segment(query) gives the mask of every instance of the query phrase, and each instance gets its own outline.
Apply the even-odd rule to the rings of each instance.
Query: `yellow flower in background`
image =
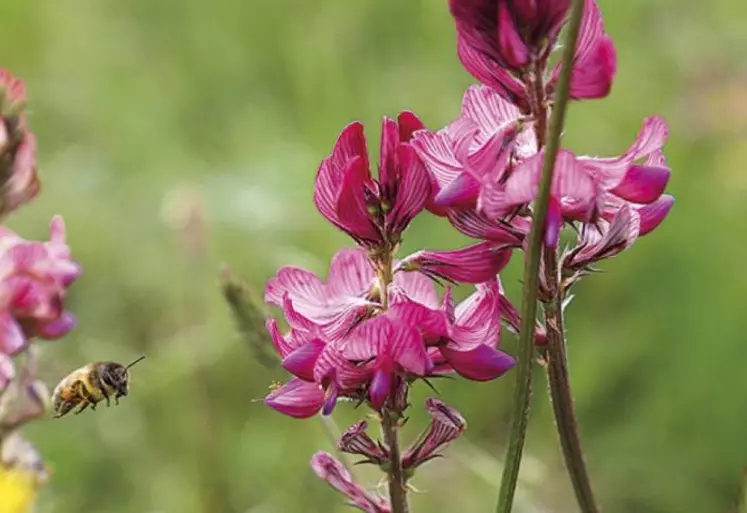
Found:
[[[34,473],[18,469],[7,469],[0,466],[0,513],[30,513],[38,488],[38,478]]]

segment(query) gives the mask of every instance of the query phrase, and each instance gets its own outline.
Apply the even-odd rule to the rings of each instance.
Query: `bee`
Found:
[[[119,404],[119,397],[127,396],[129,389],[129,380],[128,369],[146,357],[142,356],[126,366],[115,362],[101,362],[91,363],[75,370],[61,380],[54,390],[52,397],[52,410],[55,418],[59,418],[67,414],[77,406],[81,406],[74,414],[79,414],[89,406],[94,411],[98,402],[106,399],[106,404],[110,407],[111,397],[114,395],[115,405]]]

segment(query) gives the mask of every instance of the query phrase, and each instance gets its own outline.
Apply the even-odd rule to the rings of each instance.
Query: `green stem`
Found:
[[[408,513],[409,509],[407,499],[407,488],[406,481],[401,464],[401,452],[399,447],[398,432],[399,428],[398,417],[386,409],[381,416],[382,436],[390,452],[390,465],[387,473],[388,483],[392,513]]]
[[[574,0],[567,32],[566,43],[563,53],[562,68],[558,82],[545,151],[542,172],[536,200],[533,206],[533,221],[529,235],[529,245],[525,259],[521,315],[522,319],[520,330],[512,422],[501,484],[499,492],[497,513],[509,513],[512,508],[526,433],[530,408],[533,352],[539,278],[539,269],[542,247],[542,242],[555,161],[559,147],[568,99],[573,59],[583,10],[584,0]]]
[[[547,345],[545,349],[545,358],[547,362],[547,371],[551,400],[562,451],[579,507],[582,513],[598,513],[599,509],[595,500],[583,455],[574,409],[567,363],[563,312],[562,305],[564,294],[560,287],[557,253],[547,248],[545,255],[547,280],[553,292],[553,297],[545,306],[545,321],[547,332]]]

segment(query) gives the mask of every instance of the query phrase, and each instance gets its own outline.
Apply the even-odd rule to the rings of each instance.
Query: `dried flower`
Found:
[[[425,402],[426,410],[432,419],[429,426],[403,456],[402,467],[411,472],[416,468],[426,462],[439,456],[439,452],[463,434],[467,426],[466,421],[457,410],[434,398],[428,398]]]
[[[365,490],[353,480],[352,476],[342,463],[326,452],[319,451],[311,458],[311,466],[316,475],[349,499],[350,505],[359,509],[367,513],[390,513],[391,509],[388,502],[381,497],[375,496]]]
[[[337,446],[340,451],[352,454],[360,455],[366,458],[361,462],[382,465],[389,462],[391,456],[388,449],[379,442],[373,440],[366,432],[369,424],[365,421],[360,421],[355,424],[346,430],[341,436]]]

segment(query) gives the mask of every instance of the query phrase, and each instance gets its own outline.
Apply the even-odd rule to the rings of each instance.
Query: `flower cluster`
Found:
[[[71,252],[66,240],[65,226],[62,217],[56,216],[51,220],[49,241],[27,241],[6,227],[0,225],[0,510],[25,511],[35,495],[36,488],[46,480],[46,470],[39,454],[18,432],[18,428],[45,413],[49,400],[47,388],[35,378],[36,357],[31,342],[35,339],[57,339],[68,333],[75,325],[75,317],[65,309],[65,298],[68,289],[81,273],[80,266],[71,260]],[[6,70],[0,68],[0,216],[4,217],[36,196],[40,188],[36,170],[35,137],[29,130],[25,114],[26,96],[24,83]],[[17,359],[24,361],[20,372],[16,372]]]
[[[383,120],[377,172],[373,174],[362,123],[354,122],[345,127],[318,170],[313,196],[317,209],[328,221],[351,237],[358,247],[340,250],[333,258],[325,281],[305,269],[284,266],[266,285],[265,302],[281,309],[289,329],[283,331],[272,317],[265,324],[291,380],[268,393],[266,405],[295,418],[308,418],[320,411],[328,416],[341,398],[372,407],[383,425],[384,441],[376,441],[367,434],[367,422],[358,422],[344,433],[337,449],[360,456],[388,472],[391,503],[358,487],[341,464],[323,452],[312,459],[313,469],[362,511],[389,512],[416,467],[438,455],[440,448],[460,435],[467,424],[457,411],[432,398],[425,405],[434,422],[410,449],[400,452],[395,438],[408,404],[408,388],[415,382],[453,373],[476,382],[496,379],[514,366],[515,359],[497,349],[502,322],[517,332],[521,316],[505,295],[498,273],[509,263],[513,250],[525,250],[543,165],[549,116],[555,102],[562,63],[556,57],[559,33],[565,24],[571,0],[449,0],[457,31],[457,53],[465,68],[480,82],[466,90],[458,117],[442,129],[432,130],[410,111]],[[670,211],[674,199],[664,192],[671,173],[662,151],[669,130],[661,117],[648,117],[630,147],[617,157],[583,156],[562,148],[557,155],[543,235],[543,266],[551,271],[541,279],[541,300],[564,299],[569,286],[591,271],[593,263],[615,255],[658,227]],[[616,70],[616,53],[595,0],[585,0],[578,41],[572,61],[569,97],[573,100],[597,99],[609,95]],[[425,211],[444,218],[457,230],[478,241],[467,247],[448,250],[422,250],[398,259],[397,252],[412,219]],[[456,305],[449,284],[473,284],[474,293]],[[556,255],[564,226],[576,232],[576,243]],[[536,325],[535,340],[542,347],[548,335],[549,323]],[[433,283],[446,284],[440,297]]]

